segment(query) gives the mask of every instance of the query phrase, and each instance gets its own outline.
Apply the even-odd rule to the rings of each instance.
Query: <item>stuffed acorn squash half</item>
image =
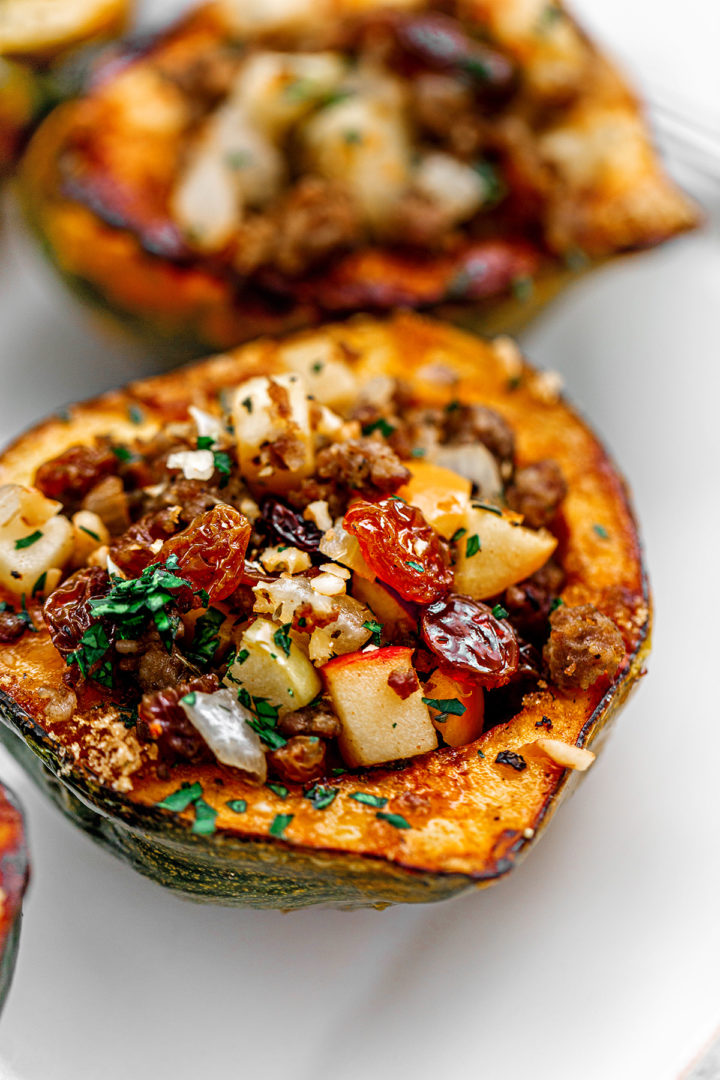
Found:
[[[365,318],[278,340],[265,340],[72,408],[21,437],[0,459],[0,584],[7,603],[0,654],[0,700],[8,744],[67,815],[142,873],[197,900],[288,908],[322,902],[352,906],[438,899],[497,879],[513,868],[560,802],[639,675],[648,646],[649,609],[638,537],[624,486],[594,435],[558,395],[557,377],[528,368],[509,338],[486,343],[439,323],[406,313],[386,322]]]
[[[23,897],[28,883],[29,870],[23,814],[13,793],[0,783],[0,1010],[4,1005],[13,976],[20,936]],[[0,611],[0,625],[4,614]]]
[[[198,10],[153,41],[130,42],[96,65],[83,95],[59,108],[37,134],[24,171],[27,207],[47,250],[66,278],[129,324],[191,348],[224,348],[257,335],[312,324],[342,312],[440,307],[484,330],[515,329],[581,268],[623,251],[657,243],[696,223],[697,211],[663,174],[637,103],[616,69],[594,48],[561,5],[540,0],[454,0],[450,3],[308,0],[263,4],[225,0]]]

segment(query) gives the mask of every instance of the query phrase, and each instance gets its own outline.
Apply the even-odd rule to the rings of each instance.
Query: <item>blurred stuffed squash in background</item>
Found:
[[[28,883],[29,869],[23,814],[13,793],[0,782],[0,1010],[4,1005],[13,976],[20,936],[23,897]]]
[[[65,59],[70,51],[78,47],[102,40],[121,32],[127,24],[132,0],[0,0],[0,175],[10,171],[17,159],[28,131],[56,95],[58,88],[49,72],[53,64]]]
[[[589,41],[562,5],[540,0],[455,0],[451,3],[288,0],[266,5],[243,0],[222,0],[196,10],[158,36],[113,47],[94,67],[79,98],[60,106],[38,130],[23,168],[24,203],[48,253],[66,279],[127,324],[189,350],[227,347],[261,333],[299,327],[358,310],[384,312],[395,308],[440,309],[479,330],[516,329],[580,271],[623,251],[654,245],[696,224],[697,209],[663,173],[636,98],[618,71]]]

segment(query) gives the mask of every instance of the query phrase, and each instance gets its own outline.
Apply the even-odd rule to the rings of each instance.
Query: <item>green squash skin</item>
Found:
[[[398,903],[429,903],[487,886],[508,874],[533,845],[563,799],[575,789],[584,774],[566,769],[557,790],[551,795],[534,823],[533,836],[518,837],[495,862],[491,871],[480,876],[423,872],[405,868],[382,858],[364,857],[337,851],[318,852],[276,840],[241,840],[218,831],[210,837],[194,835],[186,823],[169,812],[150,807],[133,806],[123,796],[64,766],[54,745],[42,729],[6,694],[0,691],[0,739],[44,793],[63,813],[100,845],[145,876],[190,900],[232,906],[289,910],[317,905],[347,909],[387,906]],[[649,623],[622,679],[610,687],[586,724],[577,744],[599,748],[643,670],[650,645]]]
[[[22,919],[22,913],[18,912],[0,951],[0,1013],[3,1009],[9,992],[15,969],[19,944]]]

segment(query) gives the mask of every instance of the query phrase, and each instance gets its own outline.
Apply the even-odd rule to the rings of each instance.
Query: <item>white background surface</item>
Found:
[[[716,216],[702,232],[597,274],[557,304],[524,340],[533,361],[563,370],[571,396],[592,418],[632,482],[646,539],[657,610],[652,669],[584,784],[522,867],[493,890],[435,906],[349,913],[308,910],[290,915],[198,907],[179,901],[100,850],[39,797],[3,750],[0,771],[23,799],[29,819],[33,872],[16,977],[0,1027],[0,1075],[25,1080],[194,1080],[207,1076],[357,1080],[481,1077],[488,1080],[674,1080],[720,1022],[720,710],[717,697],[718,605],[720,326],[720,248],[718,190],[676,167]],[[93,328],[44,267],[10,211],[0,238],[0,434],[4,439],[66,400],[89,395],[152,368],[147,356]],[[719,99],[717,53],[720,40],[717,0],[685,0],[682,6],[650,0],[585,0],[575,5],[651,84],[659,82],[708,111]]]

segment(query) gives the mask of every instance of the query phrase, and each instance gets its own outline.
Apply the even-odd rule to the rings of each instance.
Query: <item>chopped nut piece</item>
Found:
[[[328,504],[326,500],[317,500],[308,504],[303,513],[303,517],[314,522],[321,531],[325,532],[331,528],[333,523],[329,513]]]
[[[345,582],[339,577],[333,573],[322,573],[311,580],[311,586],[314,591],[322,595],[331,596],[345,592]]]
[[[291,574],[296,574],[308,569],[311,565],[311,560],[309,554],[294,547],[272,547],[264,550],[260,555],[260,561],[265,570],[270,573],[278,571],[285,571]]]
[[[595,759],[595,754],[589,750],[566,743],[561,740],[549,738],[541,738],[530,744],[540,750],[558,764],[566,768],[575,769],[579,771],[586,771]]]

